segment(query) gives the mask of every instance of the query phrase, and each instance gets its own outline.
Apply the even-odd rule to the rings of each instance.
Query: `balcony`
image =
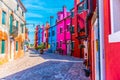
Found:
[[[10,30],[10,36],[15,37],[19,36],[18,35],[18,27],[17,27],[13,25],[11,29]]]

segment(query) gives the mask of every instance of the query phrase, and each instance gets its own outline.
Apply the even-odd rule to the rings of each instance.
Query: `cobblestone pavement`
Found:
[[[90,80],[89,78],[85,77],[84,70],[83,72],[84,65],[82,64],[82,60],[80,59],[68,56],[64,56],[56,54],[46,53],[42,54],[44,55],[34,54],[38,52],[34,51],[29,51],[29,53],[26,53],[25,56],[21,58],[14,61],[9,62],[1,66],[0,67],[0,78],[1,78],[0,80]]]

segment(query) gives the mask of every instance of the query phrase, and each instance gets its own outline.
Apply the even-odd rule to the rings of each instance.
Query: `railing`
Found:
[[[10,30],[10,36],[15,37],[19,36],[18,35],[18,27],[17,27],[13,25],[11,29]]]

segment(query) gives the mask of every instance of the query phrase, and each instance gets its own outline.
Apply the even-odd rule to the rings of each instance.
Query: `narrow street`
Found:
[[[14,61],[12,61],[0,66],[0,80],[89,80],[89,78],[86,78],[83,70],[84,68],[83,61],[80,59],[68,56],[64,56],[57,54],[48,53],[46,52],[42,55],[38,54],[35,50],[29,50],[26,54],[25,52],[25,56],[21,58]]]

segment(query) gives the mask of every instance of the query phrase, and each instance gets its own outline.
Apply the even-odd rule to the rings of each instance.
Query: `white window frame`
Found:
[[[114,18],[113,9],[114,9],[113,5],[113,1],[116,1],[114,0],[110,0],[110,11],[111,23],[111,34],[109,36],[109,42],[111,43],[120,42],[120,31],[114,32],[114,22],[115,22],[113,18]]]

